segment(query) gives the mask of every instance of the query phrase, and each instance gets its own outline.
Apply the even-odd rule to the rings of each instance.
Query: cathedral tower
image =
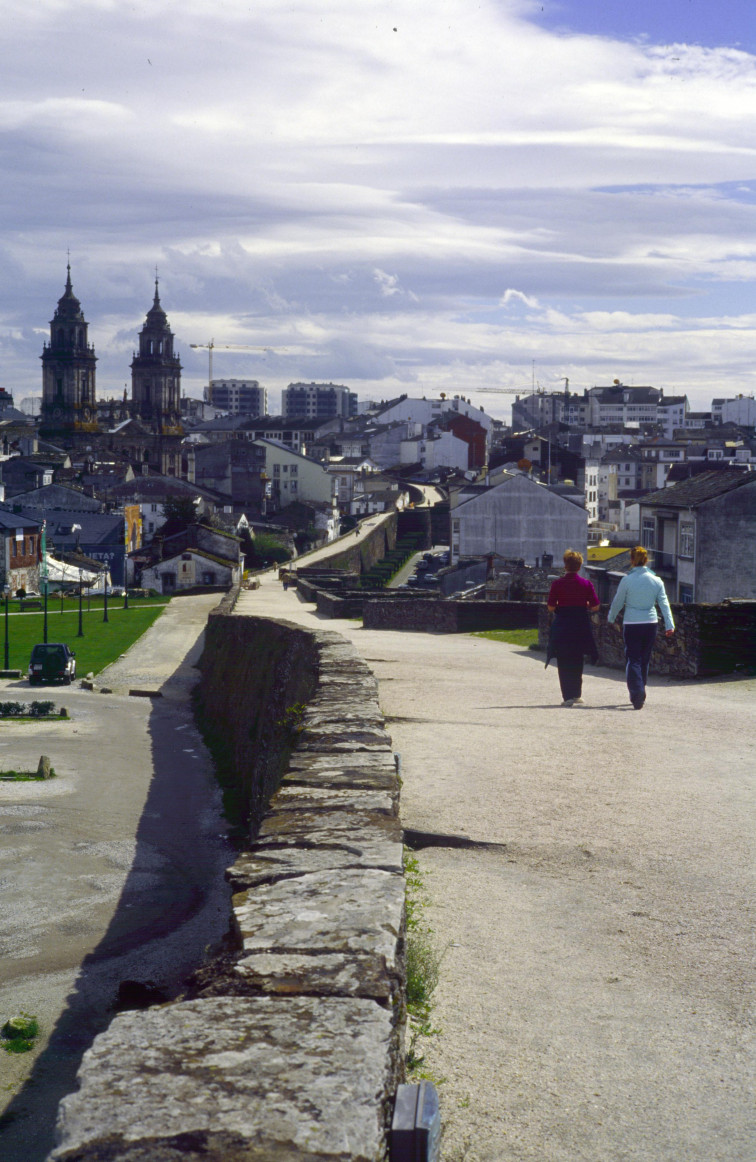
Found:
[[[154,301],[139,335],[139,353],[135,354],[131,364],[132,378],[132,416],[137,417],[154,433],[160,435],[181,435],[180,398],[180,384],[181,364],[173,349],[173,336],[165,313],[160,303],[156,277]]]
[[[43,366],[42,418],[41,434],[97,431],[96,411],[95,370],[96,358],[93,346],[88,345],[88,325],[83,314],[80,302],[72,291],[70,263],[68,263],[66,287],[50,324],[50,343],[45,343],[41,357]]]

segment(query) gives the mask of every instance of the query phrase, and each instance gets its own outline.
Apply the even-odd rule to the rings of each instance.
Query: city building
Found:
[[[747,427],[756,427],[756,400],[752,395],[748,397],[740,395],[734,398],[717,398],[712,401],[711,419],[715,423],[732,423]]]
[[[313,418],[323,418],[339,416],[348,417],[357,415],[358,395],[345,386],[332,384],[296,382],[288,385],[282,392],[282,411],[284,418],[302,417]]]
[[[640,503],[640,540],[652,556],[651,566],[663,581],[672,601],[717,603],[727,599],[756,599],[756,472],[741,467],[723,467],[699,473],[647,496]]]
[[[451,564],[463,557],[496,554],[507,559],[521,559],[529,563],[547,554],[559,561],[567,548],[573,548],[585,554],[587,549],[587,514],[582,493],[576,489],[542,484],[523,473],[511,473],[495,486],[471,485],[450,493],[451,549]]]
[[[266,416],[268,412],[267,389],[261,386],[257,380],[222,379],[213,379],[210,386],[210,403],[222,412],[234,415],[245,415],[255,417]]]

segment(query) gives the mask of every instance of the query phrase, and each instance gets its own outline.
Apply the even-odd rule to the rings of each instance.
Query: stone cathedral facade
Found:
[[[110,450],[130,462],[137,473],[146,469],[165,475],[181,476],[181,362],[174,349],[174,336],[160,302],[157,278],[153,302],[138,337],[139,345],[131,364],[131,398],[99,405],[96,393],[96,354],[88,339],[88,324],[73,290],[69,263],[65,288],[50,324],[50,339],[42,348],[43,388],[40,436],[74,452]]]

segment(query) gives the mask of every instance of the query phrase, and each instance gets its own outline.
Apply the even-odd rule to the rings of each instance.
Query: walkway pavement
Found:
[[[91,693],[74,686],[52,690],[49,697],[69,710],[70,718],[27,723],[4,722],[0,728],[0,767],[35,770],[41,753],[50,756],[57,777],[47,782],[0,783],[0,1024],[23,1009],[37,1016],[41,1031],[33,1052],[21,1056],[0,1052],[0,1157],[3,1162],[42,1162],[52,1147],[58,1099],[73,1089],[79,1060],[96,1033],[109,1023],[119,987],[124,981],[150,982],[169,996],[228,930],[229,892],[222,876],[232,857],[211,761],[194,724],[189,693],[197,678],[196,663],[207,616],[219,597],[212,594],[175,598],[158,620],[97,682],[112,689],[113,694]],[[0,682],[3,698],[27,700],[27,681]],[[161,699],[130,698],[126,692],[135,687],[162,690]]]
[[[754,988],[754,844],[756,807],[756,680],[724,679],[706,682],[653,680],[646,706],[639,714],[630,707],[621,673],[590,669],[584,686],[585,708],[561,709],[556,672],[544,670],[542,656],[481,638],[365,630],[358,622],[324,620],[267,574],[259,590],[243,594],[236,610],[337,630],[353,641],[379,678],[382,707],[403,767],[402,814],[404,828],[427,834],[419,858],[429,897],[428,913],[444,955],[434,1019],[442,1033],[427,1043],[425,1065],[441,1086],[445,1162],[731,1162],[756,1158],[752,1024]],[[449,836],[467,836],[470,846],[449,846]]]

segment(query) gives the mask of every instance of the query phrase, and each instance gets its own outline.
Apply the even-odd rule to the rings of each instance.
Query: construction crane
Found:
[[[236,344],[215,344],[214,339],[211,338],[209,342],[204,344],[197,344],[191,343],[189,348],[196,349],[208,349],[208,386],[204,389],[205,401],[209,403],[212,392],[212,372],[213,350],[217,347],[221,349],[246,350],[269,351],[284,351],[288,348],[275,348],[267,346],[246,345]]]
[[[489,393],[506,394],[545,394],[545,389],[539,384],[535,386],[528,385],[523,387],[510,388],[504,387],[499,388],[495,387],[468,389],[469,394]]]

